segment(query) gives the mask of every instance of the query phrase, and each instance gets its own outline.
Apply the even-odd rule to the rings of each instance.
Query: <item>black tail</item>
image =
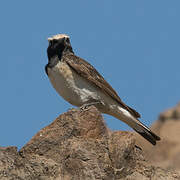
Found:
[[[112,115],[120,120],[121,120],[127,124],[143,137],[152,144],[155,145],[156,145],[156,141],[159,141],[160,139],[161,138],[154,133],[147,127],[142,123],[134,116],[132,116],[127,110],[127,112],[123,110],[121,109],[123,108],[119,108],[116,112],[114,111],[109,115]]]
[[[140,124],[136,124],[136,128],[133,128],[134,130],[147,140],[151,143],[151,144],[156,145],[156,141],[159,141],[160,139],[161,138],[154,133],[148,128],[144,125],[142,123]]]

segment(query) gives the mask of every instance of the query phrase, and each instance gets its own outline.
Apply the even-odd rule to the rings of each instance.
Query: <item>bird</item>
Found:
[[[47,52],[48,62],[45,67],[45,71],[52,85],[59,95],[63,97],[67,101],[74,106],[84,108],[90,105],[93,105],[102,113],[110,115],[122,121],[128,125],[148,141],[153,145],[156,145],[156,141],[160,141],[160,137],[153,132],[139,120],[140,114],[135,110],[124,103],[113,88],[93,66],[89,63],[80,57],[76,56],[71,45],[70,38],[67,34],[58,34],[52,36],[48,38],[49,46],[48,44]]]

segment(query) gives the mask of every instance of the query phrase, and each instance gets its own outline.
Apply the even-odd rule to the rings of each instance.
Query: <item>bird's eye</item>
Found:
[[[59,41],[55,39],[53,40],[53,44],[57,43]]]
[[[66,42],[69,43],[70,43],[70,42],[69,38],[66,38]]]

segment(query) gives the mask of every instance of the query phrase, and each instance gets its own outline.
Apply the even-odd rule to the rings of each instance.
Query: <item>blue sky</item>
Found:
[[[7,0],[0,2],[0,20],[1,24],[0,33],[0,37],[1,41],[0,46],[1,51],[0,56],[1,63],[0,80],[0,100],[1,117],[0,136],[0,146],[7,146],[14,145],[20,148],[25,144],[42,128],[49,124],[60,114],[67,111],[72,106],[63,100],[55,91],[52,87],[45,73],[44,68],[47,61],[46,49],[48,45],[47,38],[52,35],[59,33],[65,33],[71,36],[71,43],[76,54],[77,55],[89,61],[105,78],[117,92],[123,101],[137,110],[142,116],[142,122],[149,126],[153,121],[157,119],[159,113],[177,104],[180,100],[180,49],[180,0],[169,1],[165,0],[153,1],[132,0],[112,1],[107,0],[101,1],[94,0],[88,1],[81,0],[73,1],[45,1],[41,0],[35,1],[26,1],[22,0],[14,1]],[[127,126],[118,120],[109,116],[105,116],[106,123],[112,130],[130,130]]]

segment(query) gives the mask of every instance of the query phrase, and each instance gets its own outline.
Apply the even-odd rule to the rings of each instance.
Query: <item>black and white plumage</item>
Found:
[[[86,104],[93,103],[97,108],[100,112],[108,114],[113,116],[126,123],[138,133],[154,145],[157,143],[155,142],[161,139],[147,127],[137,119],[140,118],[140,114],[130,107],[125,104],[120,98],[116,92],[108,83],[97,71],[94,67],[87,62],[81,58],[75,55],[71,46],[69,36],[63,34],[59,34],[47,39],[49,40],[49,45],[47,49],[48,59],[48,63],[45,68],[47,74],[49,78],[51,83],[58,93],[62,97],[71,104],[75,106],[80,107]]]

